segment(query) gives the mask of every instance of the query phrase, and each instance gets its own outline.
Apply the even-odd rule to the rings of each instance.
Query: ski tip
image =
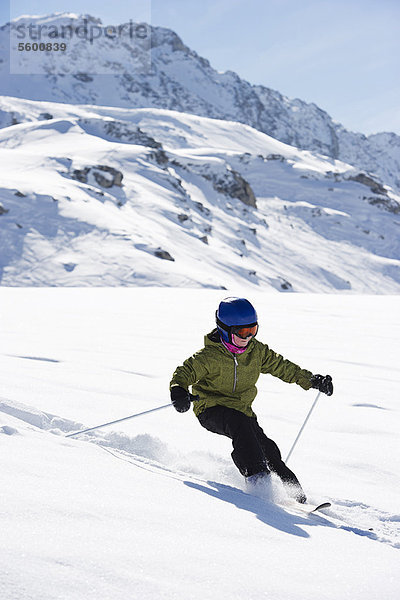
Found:
[[[331,503],[329,502],[326,502],[322,503],[313,508],[310,512],[315,512],[320,510],[323,509],[331,507]]]

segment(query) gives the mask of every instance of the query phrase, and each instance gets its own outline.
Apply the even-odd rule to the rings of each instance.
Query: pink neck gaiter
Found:
[[[234,345],[224,341],[222,338],[220,338],[222,343],[228,350],[229,351],[234,354],[241,354],[246,351],[247,347],[247,346],[240,348]]]

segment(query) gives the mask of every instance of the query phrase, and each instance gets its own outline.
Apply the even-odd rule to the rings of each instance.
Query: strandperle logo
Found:
[[[11,23],[10,34],[10,73],[30,75],[38,74],[69,75],[79,77],[82,82],[82,73],[86,74],[86,83],[94,75],[106,74],[141,73],[149,73],[151,66],[151,26],[143,22],[134,22],[131,18],[128,22],[118,25],[103,25],[100,20],[89,17],[56,22],[30,21]]]
[[[113,39],[124,37],[143,40],[149,37],[149,27],[144,23],[137,24],[131,20],[127,23],[118,26],[108,25],[103,27],[84,18],[83,21],[77,25],[71,24],[57,26],[57,25],[36,24],[32,23],[28,25],[24,24],[17,25],[12,28],[15,33],[16,40],[28,40],[32,42],[45,40],[69,40],[74,37],[86,40],[93,44],[94,41],[102,37]]]

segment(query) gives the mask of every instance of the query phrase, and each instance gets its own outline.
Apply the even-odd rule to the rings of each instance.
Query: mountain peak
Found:
[[[26,21],[30,21],[35,24],[46,23],[54,23],[59,20],[64,20],[81,21],[85,19],[92,22],[102,23],[102,20],[89,14],[80,14],[68,12],[62,11],[64,12],[57,12],[41,15],[21,15],[11,20],[11,23],[18,23]]]
[[[230,70],[220,74],[209,62],[187,46],[178,34],[167,28],[132,23],[109,26],[93,15],[60,12],[41,16],[24,16],[14,20],[13,25],[26,25],[29,20],[36,26],[59,27],[73,21],[76,29],[82,23],[96,30],[96,39],[88,40],[78,36],[68,40],[68,47],[64,54],[47,53],[39,56],[32,52],[24,57],[24,75],[10,73],[9,48],[9,31],[4,28],[0,31],[0,70],[3,93],[14,97],[80,104],[91,104],[121,107],[146,107],[161,108],[244,123],[285,143],[349,163],[363,170],[375,173],[384,182],[400,190],[400,158],[399,154],[400,136],[393,134],[377,134],[369,137],[348,131],[314,103],[307,103],[299,99],[291,100],[276,91],[261,85],[252,85]],[[136,37],[131,33],[136,31],[140,33]],[[25,66],[28,59],[34,61]]]

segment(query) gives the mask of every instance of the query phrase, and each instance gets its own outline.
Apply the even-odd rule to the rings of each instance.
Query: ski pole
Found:
[[[147,414],[153,412],[172,406],[169,402],[168,404],[164,405],[135,414],[119,419],[109,422],[93,427],[82,430],[72,433],[66,435],[65,437],[71,437],[108,426],[114,424]],[[190,394],[191,401],[194,401],[198,399],[198,396],[194,396]]]
[[[285,461],[287,463],[305,427],[313,410],[315,407],[319,398],[321,392],[319,391],[309,411],[303,424],[300,429],[298,434],[289,452]]]

